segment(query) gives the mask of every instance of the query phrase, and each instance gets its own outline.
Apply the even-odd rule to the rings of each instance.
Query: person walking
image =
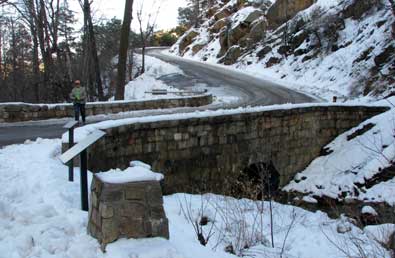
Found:
[[[79,121],[79,117],[81,113],[82,123],[85,124],[85,114],[86,94],[87,96],[85,87],[82,87],[81,84],[80,80],[76,80],[74,83],[74,87],[70,94],[70,98],[73,102],[75,115],[75,121]]]

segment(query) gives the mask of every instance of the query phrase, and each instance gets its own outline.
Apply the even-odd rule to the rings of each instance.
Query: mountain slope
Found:
[[[217,5],[205,12],[203,24],[198,28],[190,28],[169,51],[174,54],[203,61],[230,65],[254,75],[282,80],[285,85],[314,94],[329,100],[334,96],[346,99],[368,96],[368,98],[381,98],[391,93],[395,84],[394,77],[395,73],[394,58],[395,46],[391,26],[395,21],[387,0],[295,0],[286,5],[287,0],[278,0],[273,4],[268,0],[244,1],[231,0],[229,1],[218,1]]]

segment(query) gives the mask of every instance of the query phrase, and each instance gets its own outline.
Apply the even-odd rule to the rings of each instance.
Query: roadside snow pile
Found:
[[[270,247],[270,226],[269,203],[256,202],[245,199],[241,200],[208,194],[203,196],[178,194],[164,197],[164,205],[170,228],[170,240],[158,238],[148,239],[123,239],[107,246],[107,252],[103,254],[97,241],[85,233],[89,214],[80,210],[80,200],[78,170],[74,182],[67,182],[67,167],[61,164],[57,157],[60,152],[61,140],[39,140],[6,147],[0,150],[0,258],[45,258],[49,257],[120,258],[132,257],[147,258],[230,258],[235,256],[224,251],[225,247],[230,251],[249,256],[277,258],[281,252],[284,257],[317,258],[340,257],[345,253],[330,242],[343,246],[349,245],[351,239],[363,244],[363,249],[368,255],[380,253],[382,258],[390,258],[389,254],[370,236],[346,221],[329,219],[326,214],[319,212],[313,213],[295,207],[273,203],[274,231],[274,248]],[[212,234],[206,247],[199,244],[191,222],[200,221],[202,216],[206,217],[207,225],[201,227],[206,237],[212,228]],[[347,224],[348,232],[340,235],[336,230],[338,224]],[[351,256],[358,254],[357,246],[349,246],[345,251]]]
[[[155,89],[159,89],[166,90],[173,92],[180,91],[170,85],[168,85],[157,79],[158,78],[165,75],[176,74],[183,74],[183,71],[177,67],[168,63],[162,61],[156,58],[146,55],[145,57],[146,67],[146,72],[128,83],[125,87],[125,100],[133,100],[156,99],[174,97],[180,96],[172,93],[165,95],[155,95],[145,92],[150,92]],[[135,62],[142,64],[142,55],[136,55]]]
[[[296,175],[293,181],[283,188],[284,191],[301,193],[308,196],[312,197],[316,196],[321,197],[325,196],[331,198],[340,200],[353,199],[372,202],[386,202],[390,205],[395,205],[394,188],[395,190],[395,173],[394,169],[395,157],[395,108],[392,109],[380,115],[374,117],[364,122],[360,125],[341,135],[325,147],[330,154],[315,159],[307,168]],[[394,102],[394,97],[390,101]]]
[[[136,101],[156,99],[162,99],[177,98],[190,97],[193,91],[192,95],[201,94],[210,94],[215,96],[214,105],[237,103],[241,98],[225,88],[219,87],[210,87],[204,83],[200,83],[196,78],[190,77],[184,74],[182,70],[176,66],[160,60],[160,59],[150,56],[146,56],[146,72],[128,83],[125,87],[125,101]],[[166,90],[168,94],[159,95],[151,94],[156,90]],[[142,56],[136,54],[136,62],[141,63]]]

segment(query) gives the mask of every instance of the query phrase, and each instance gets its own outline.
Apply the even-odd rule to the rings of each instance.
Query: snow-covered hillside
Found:
[[[359,98],[366,95],[368,99],[383,97],[391,93],[395,84],[393,77],[395,73],[394,60],[395,54],[392,26],[394,19],[388,0],[342,0],[294,1],[303,5],[288,5],[289,13],[282,14],[284,0],[276,0],[274,5],[269,1],[218,1],[217,5],[205,13],[205,22],[198,28],[191,28],[169,51],[174,54],[197,60],[230,65],[253,75],[282,81],[286,86],[314,94],[329,100],[334,96],[344,99]]]
[[[325,147],[327,154],[317,158],[303,171],[296,175],[293,181],[288,184],[283,190],[290,192],[302,193],[306,202],[316,202],[315,198],[327,197],[333,199],[343,202],[349,203],[353,200],[357,200],[362,202],[379,203],[385,203],[390,206],[395,206],[395,199],[394,195],[395,187],[395,109],[393,105],[395,98],[391,98],[378,103],[384,105],[388,105],[393,108],[382,114],[369,119],[358,126],[346,132],[339,136],[332,142]]]

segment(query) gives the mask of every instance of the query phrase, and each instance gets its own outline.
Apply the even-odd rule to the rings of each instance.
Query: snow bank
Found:
[[[353,198],[363,201],[379,202],[384,201],[391,205],[395,205],[395,199],[393,193],[395,186],[395,178],[385,182],[381,182],[370,188],[363,187],[359,189],[358,185],[363,185],[379,173],[382,169],[390,166],[395,161],[395,140],[394,136],[395,124],[395,107],[380,115],[374,117],[364,122],[360,125],[341,135],[325,147],[332,151],[329,155],[320,157],[314,160],[307,168],[296,175],[293,181],[282,189],[286,191],[294,191],[306,194],[312,196],[325,196],[336,199]],[[372,128],[359,136],[357,132],[370,124]],[[387,101],[394,102],[394,97]],[[354,138],[350,136],[354,134]]]
[[[274,231],[275,248],[271,248],[268,240],[270,225],[269,202],[262,203],[244,199],[240,200],[216,195],[188,195],[178,194],[164,197],[164,205],[170,228],[170,240],[158,238],[150,239],[123,239],[108,245],[106,253],[102,253],[98,242],[85,233],[89,214],[80,210],[80,189],[78,168],[75,174],[75,182],[68,182],[68,168],[60,163],[57,157],[60,153],[60,140],[39,140],[21,145],[8,146],[0,150],[0,257],[9,258],[23,258],[27,257],[42,258],[54,257],[115,258],[201,258],[235,258],[236,256],[225,252],[224,248],[237,240],[230,232],[241,232],[236,230],[239,225],[246,225],[246,233],[257,227],[257,215],[262,209],[263,233],[262,244],[257,243],[242,252],[246,255],[273,258],[278,258],[286,235],[283,257],[317,258],[340,257],[344,254],[328,241],[327,236],[336,243],[347,243],[351,235],[335,233],[339,221],[330,219],[322,212],[313,213],[291,206],[273,203]],[[203,227],[204,234],[208,233],[213,222],[216,223],[211,239],[206,247],[200,245],[188,218],[182,213],[180,207],[181,203],[188,204],[192,218],[198,218],[203,214],[210,218],[209,224]],[[363,241],[367,253],[380,247],[375,241],[369,238],[367,234],[350,224],[352,236]],[[381,248],[384,258],[390,258],[389,254]],[[351,247],[348,251],[352,254],[358,252]],[[230,217],[238,219],[236,224]]]
[[[144,74],[136,78],[128,83],[125,88],[125,99],[130,100],[156,99],[174,97],[178,95],[171,93],[164,95],[153,95],[150,93],[145,93],[151,91],[155,89],[165,89],[172,92],[178,92],[179,90],[175,88],[170,85],[168,85],[157,79],[162,76],[172,74],[183,74],[183,71],[176,66],[170,64],[162,61],[156,58],[145,55],[146,66],[146,70]],[[136,55],[136,62],[142,64],[142,55]]]

